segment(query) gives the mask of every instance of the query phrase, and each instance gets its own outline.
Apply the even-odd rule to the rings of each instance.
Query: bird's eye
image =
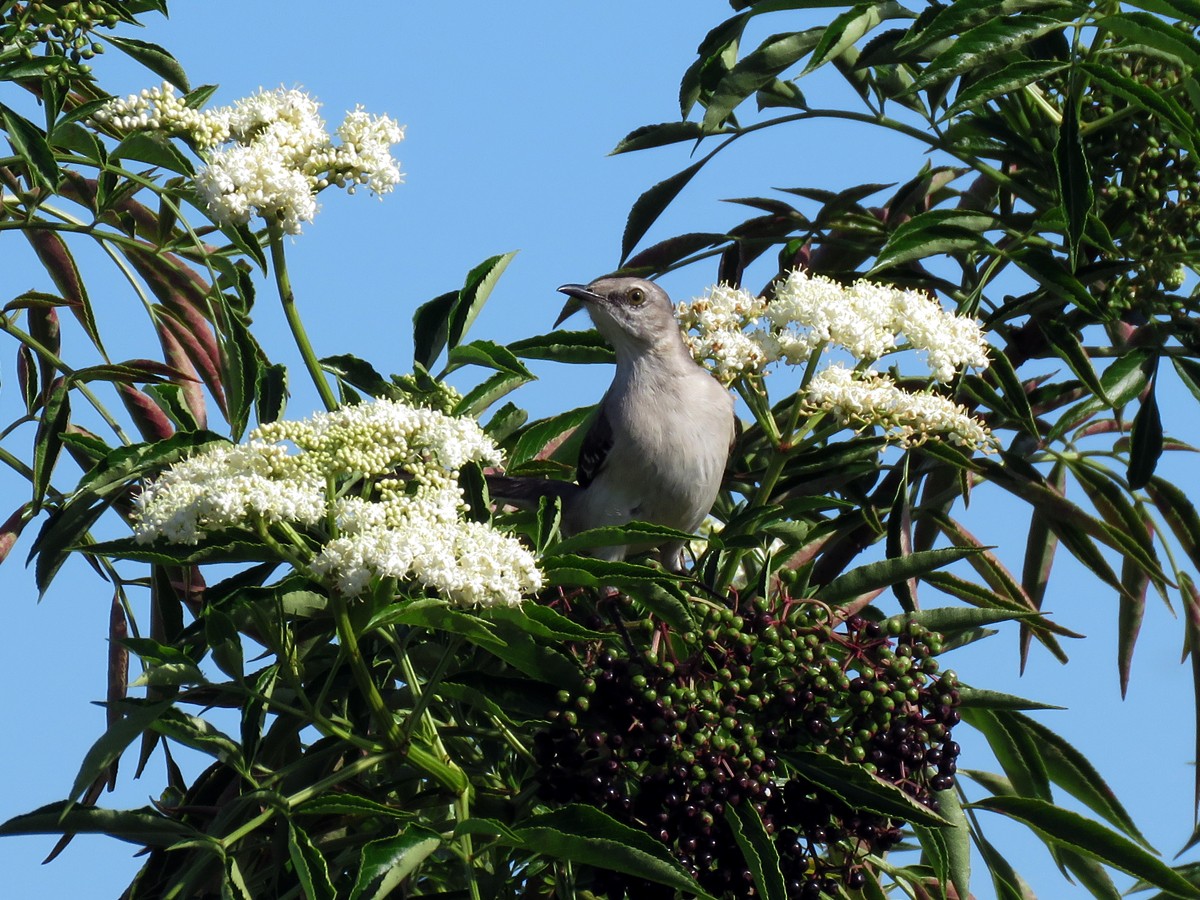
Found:
[[[627,299],[629,305],[634,306],[640,306],[645,300],[645,293],[643,289],[635,287],[628,292]]]

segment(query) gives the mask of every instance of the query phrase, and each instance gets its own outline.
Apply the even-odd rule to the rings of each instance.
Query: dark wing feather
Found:
[[[577,465],[577,484],[585,489],[598,475],[605,465],[614,440],[612,426],[606,412],[606,403],[602,400],[595,417],[583,439]]]

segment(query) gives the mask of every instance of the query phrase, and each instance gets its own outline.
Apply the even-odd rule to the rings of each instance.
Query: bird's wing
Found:
[[[606,410],[606,403],[602,400],[595,417],[583,439],[577,465],[577,482],[580,487],[586,488],[602,470],[606,462],[614,440],[612,425]]]

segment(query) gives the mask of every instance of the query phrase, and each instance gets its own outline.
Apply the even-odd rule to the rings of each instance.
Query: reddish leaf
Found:
[[[129,652],[124,640],[128,637],[128,628],[124,609],[120,601],[119,594],[114,593],[110,607],[106,721],[107,728],[112,728],[122,716],[120,701],[124,700],[127,693]],[[109,791],[115,787],[118,770],[119,758],[112,762],[108,772]]]
[[[74,258],[62,237],[54,231],[23,228],[23,232],[64,299],[97,348],[103,352],[103,347],[83,281]]]
[[[165,360],[168,364],[184,374],[185,378],[177,381],[182,389],[184,399],[200,430],[207,428],[207,420],[206,405],[200,376],[190,357],[174,332],[160,323],[157,329]]]
[[[223,385],[220,363],[220,356],[211,354],[208,342],[197,337],[196,333],[164,306],[154,306],[157,331],[170,331],[170,340],[174,341],[182,350],[194,366],[201,379],[213,395],[222,414],[228,417],[227,403]],[[212,334],[207,323],[203,323],[201,327],[205,338],[210,338]],[[160,342],[166,345],[168,338],[160,335]],[[215,348],[215,339],[211,346]]]
[[[118,389],[121,398],[143,437],[151,441],[160,440],[170,437],[174,432],[174,427],[170,420],[160,407],[145,393],[128,384],[119,384]]]
[[[31,504],[24,502],[0,527],[0,564],[6,559],[31,517]]]

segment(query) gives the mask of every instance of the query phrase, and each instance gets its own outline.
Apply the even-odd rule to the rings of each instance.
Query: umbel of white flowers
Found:
[[[346,596],[360,595],[376,577],[390,577],[424,586],[464,606],[514,605],[543,583],[533,556],[513,537],[480,522],[466,521],[457,473],[466,463],[497,464],[501,453],[476,421],[385,399],[315,415],[305,421],[282,421],[257,427],[244,445],[214,443],[171,467],[144,488],[136,504],[135,537],[140,542],[197,543],[213,532],[239,530],[285,542],[288,529],[271,526],[304,526],[304,538],[285,543],[288,550],[312,576],[332,584]]]
[[[389,192],[403,179],[390,148],[404,138],[404,129],[388,116],[373,116],[358,108],[348,114],[336,131],[336,144],[319,114],[320,104],[308,94],[294,89],[262,90],[229,106],[200,110],[188,106],[169,83],[122,98],[114,98],[91,115],[92,122],[124,131],[147,130],[186,137],[207,163],[196,172],[195,183],[211,217],[219,224],[245,224],[253,214],[277,220],[286,233],[299,233],[302,223],[312,221],[317,211],[316,192],[332,184],[354,193],[356,185],[366,185],[376,196]]]
[[[803,389],[803,399],[812,410],[829,412],[843,424],[857,427],[878,426],[886,438],[910,447],[934,437],[988,453],[995,449],[995,439],[985,425],[948,398],[932,391],[910,392],[866,365],[892,352],[915,350],[928,366],[927,380],[945,382],[967,368],[985,369],[989,365],[988,347],[977,321],[948,312],[930,295],[861,280],[847,285],[797,269],[789,273],[778,285],[771,300],[725,285],[712,286],[703,297],[678,305],[678,314],[694,358],[710,367],[717,377],[728,384],[743,376],[760,374],[778,360],[795,366],[806,362],[817,350],[841,348],[863,364],[853,370],[835,364],[814,375]]]

